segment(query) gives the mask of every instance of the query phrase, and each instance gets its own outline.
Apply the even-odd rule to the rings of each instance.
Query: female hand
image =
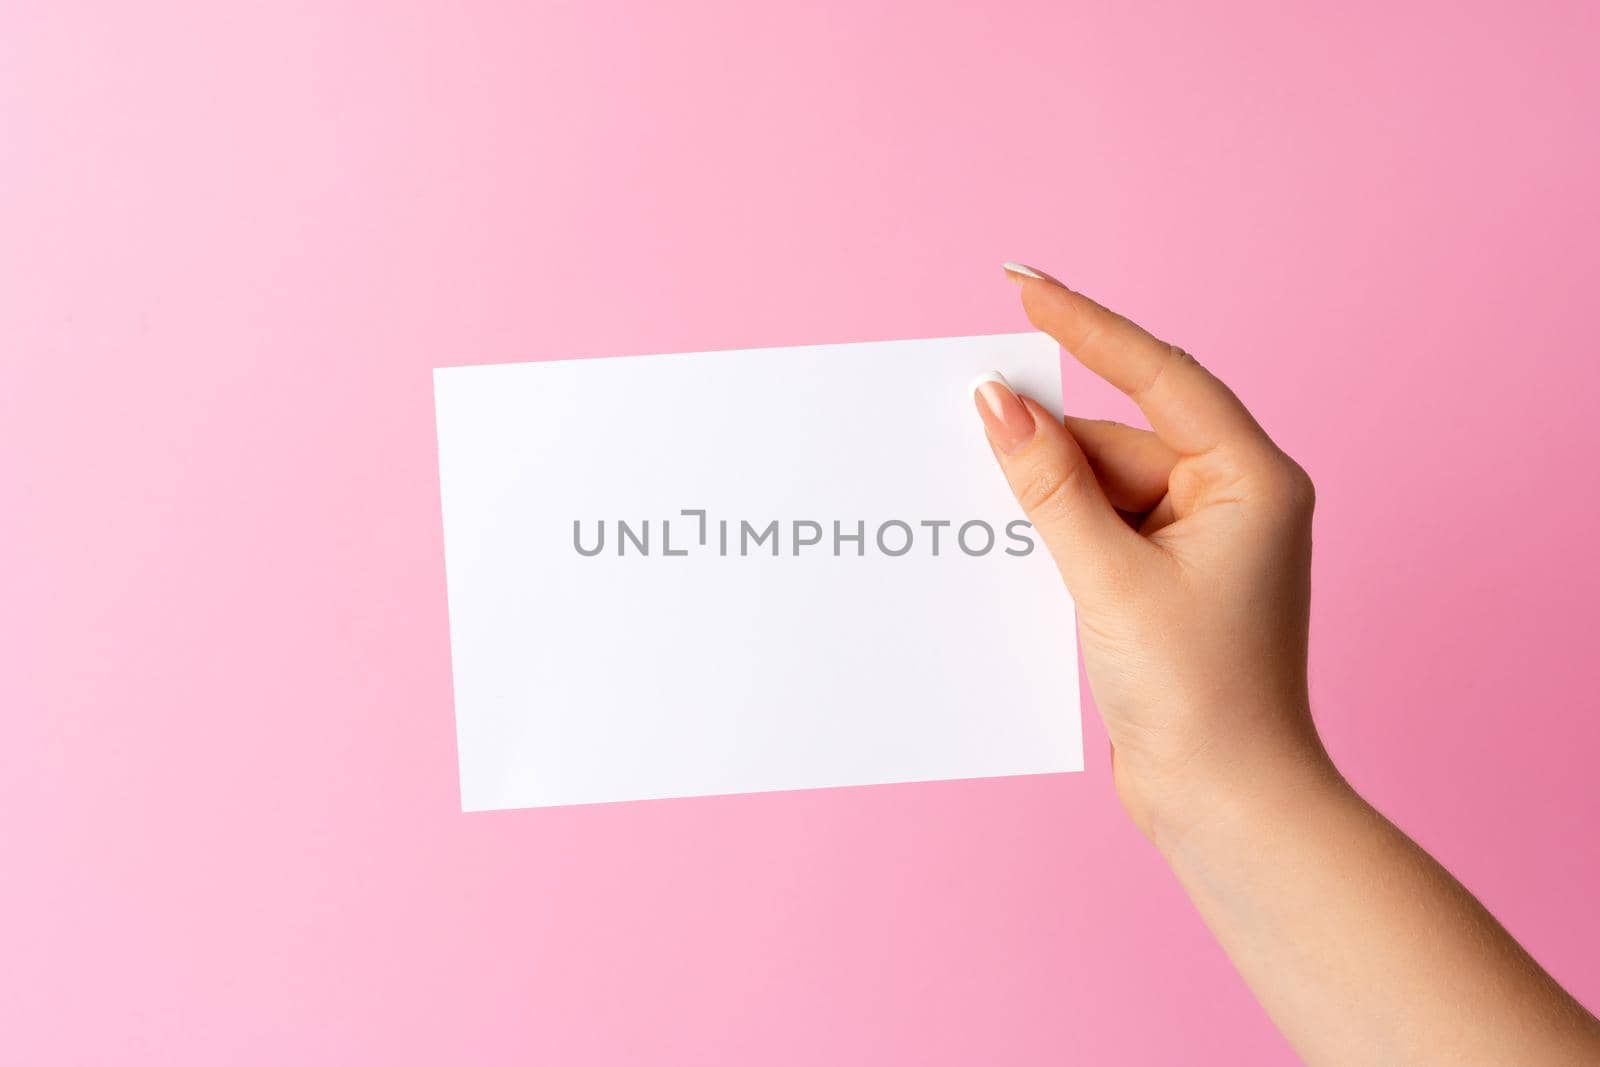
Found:
[[[1064,426],[1031,399],[1016,397],[1000,379],[979,381],[975,398],[994,451],[1015,494],[1054,558],[1077,606],[1081,644],[1090,685],[1112,742],[1115,785],[1134,822],[1161,847],[1265,777],[1334,775],[1311,722],[1306,681],[1312,486],[1304,471],[1277,448],[1229,389],[1181,350],[1035,270],[1007,264],[1031,323],[1137,403],[1155,431],[1068,417]]]
[[[1311,1063],[1600,1064],[1600,1024],[1549,977],[1458,882],[1348,787],[1332,766],[1311,723],[1306,676],[1312,489],[1307,475],[1275,446],[1229,389],[1182,351],[1035,270],[1007,264],[1031,322],[1139,404],[1154,432],[1069,417],[1063,424],[992,374],[976,384],[976,402],[1002,470],[1055,560],[1076,602],[1085,667],[1112,744],[1115,785],[1132,818],[1155,843],[1253,991],[1296,1050]]]

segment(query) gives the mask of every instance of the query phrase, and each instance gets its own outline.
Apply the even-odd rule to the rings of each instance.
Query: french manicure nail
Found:
[[[1008,455],[1013,454],[1025,446],[1034,434],[1036,429],[1033,416],[998,371],[988,371],[970,383],[975,403],[990,438],[999,450]]]
[[[1008,279],[1020,287],[1027,278],[1037,279],[1059,287],[1066,288],[1058,279],[1042,271],[1024,264],[1012,261],[1007,261],[1002,266]]]

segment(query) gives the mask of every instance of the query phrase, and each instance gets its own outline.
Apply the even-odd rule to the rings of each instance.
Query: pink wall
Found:
[[[0,7],[0,843],[0,1060],[36,1063],[1282,1063],[1292,1059],[1151,851],[1115,808],[1100,728],[1090,727],[1088,774],[463,816],[458,811],[429,369],[437,364],[1000,331],[1023,326],[999,261],[1034,261],[1190,347],[1236,386],[1320,483],[1314,693],[1328,741],[1353,780],[1456,871],[1578,996],[1600,1005],[1600,713],[1594,683],[1600,368],[1591,313],[1600,284],[1599,7],[1351,4],[1321,15],[1266,1],[1207,15],[1191,4],[867,4],[305,3],[7,3]],[[1073,368],[1068,408],[1091,415],[1125,408]]]

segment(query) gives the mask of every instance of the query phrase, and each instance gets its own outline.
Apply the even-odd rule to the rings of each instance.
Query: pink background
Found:
[[[0,649],[0,1060],[43,1063],[1279,1063],[1293,1060],[1155,856],[1117,810],[1097,723],[1087,774],[462,816],[458,804],[429,369],[439,364],[1004,331],[1023,327],[1000,260],[1035,261],[1192,349],[1236,387],[1320,484],[1313,664],[1316,711],[1349,777],[1462,877],[1551,970],[1592,1006],[1600,1003],[1600,738],[1594,680],[1600,372],[1590,311],[1600,284],[1595,4],[1347,5],[1317,15],[1267,1],[1204,13],[1192,4],[725,3],[7,4],[0,8]],[[1125,405],[1072,369],[1069,409],[1119,415]]]

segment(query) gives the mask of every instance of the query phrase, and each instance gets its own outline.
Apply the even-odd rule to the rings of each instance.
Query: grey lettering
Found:
[[[684,516],[694,516],[698,517],[699,523],[699,542],[703,547],[707,542],[707,513],[705,509],[682,509],[680,514]]]
[[[857,532],[852,535],[843,534],[841,521],[833,520],[833,556],[840,556],[842,544],[847,541],[853,541],[857,547],[857,555],[862,557],[865,553],[865,525],[864,521],[858,521],[856,525]]]
[[[1006,554],[1013,556],[1027,556],[1034,550],[1035,543],[1032,537],[1026,532],[1032,529],[1030,521],[1020,519],[1011,521],[1006,527],[1007,537],[1022,545],[1020,549],[1009,547],[1005,549]]]
[[[941,528],[951,525],[950,520],[921,520],[920,525],[928,528],[932,531],[931,538],[931,555],[937,557],[940,553],[940,544],[939,537]]]
[[[771,554],[776,557],[779,553],[779,524],[778,520],[773,520],[757,535],[754,527],[747,520],[741,520],[740,527],[741,556],[749,555],[750,542],[753,534],[755,545],[759,548],[770,538],[772,543]]]
[[[792,536],[793,542],[792,555],[799,556],[802,548],[816,545],[821,542],[823,534],[823,528],[820,523],[809,520],[794,520],[793,525],[793,531]],[[802,527],[808,528],[814,532],[814,536],[804,539],[801,534]]]
[[[992,527],[982,520],[972,520],[963,524],[958,531],[958,542],[961,549],[967,556],[980,556],[985,555],[993,548],[995,541],[995,533]],[[975,527],[981,528],[987,539],[982,548],[977,550],[972,549],[968,544],[967,533]]]
[[[649,556],[649,520],[642,520],[641,525],[641,534],[636,535],[625,520],[618,519],[617,523],[618,537],[618,556],[626,555],[626,544],[631,541],[637,550],[643,555]]]
[[[913,532],[910,525],[900,520],[889,520],[880,525],[877,531],[876,538],[877,545],[880,551],[887,556],[896,557],[905,555],[912,548]],[[891,550],[885,541],[885,532],[892,527],[898,528],[904,532],[904,541],[898,550]]]
[[[685,556],[689,553],[687,549],[680,549],[674,550],[671,545],[670,530],[670,520],[663,519],[662,525],[663,533],[662,539],[663,555],[668,556]]]
[[[591,550],[586,549],[581,545],[580,531],[581,521],[574,519],[573,524],[573,544],[579,554],[590,557],[597,555],[603,550],[605,538],[605,524],[603,519],[597,523],[598,532],[596,546]]]

